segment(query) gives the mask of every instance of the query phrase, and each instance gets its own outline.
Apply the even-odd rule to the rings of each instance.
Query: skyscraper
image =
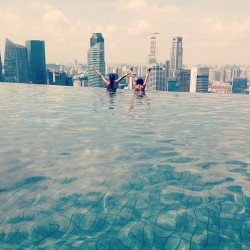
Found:
[[[27,48],[29,65],[29,81],[35,84],[47,84],[46,69],[45,49],[45,43],[44,41],[36,40],[30,40],[25,43]]]
[[[104,41],[103,37],[101,33],[93,33],[91,38],[90,39],[90,47],[88,51],[88,86],[95,87],[103,87],[104,85],[101,79],[100,78],[92,69],[93,65],[101,74],[105,75],[105,68],[104,49]]]
[[[158,49],[159,37],[159,33],[154,33],[149,35],[149,50],[148,59],[148,63],[149,67],[151,64],[151,66],[157,63],[158,55]]]
[[[183,51],[182,44],[182,37],[173,37],[172,45],[170,51],[170,77],[174,77],[175,73],[176,70],[181,69],[182,69]]]
[[[27,48],[24,46],[16,44],[12,42],[8,39],[6,39],[5,46],[4,70],[5,72],[5,82],[11,82],[28,83],[29,81],[29,70],[28,61]]]
[[[2,67],[1,54],[0,52],[0,82],[4,82],[3,72]]]

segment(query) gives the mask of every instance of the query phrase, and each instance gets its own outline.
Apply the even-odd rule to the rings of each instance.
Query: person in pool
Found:
[[[141,92],[145,91],[145,90],[148,80],[150,74],[151,68],[148,68],[145,80],[142,79],[144,78],[139,77],[135,82],[135,80],[133,72],[133,67],[130,67],[130,75],[132,79],[132,81],[134,88],[135,91],[141,91]]]
[[[94,66],[92,68],[95,73],[99,75],[107,88],[108,92],[109,91],[115,92],[118,87],[118,83],[124,78],[130,74],[130,72],[129,72],[126,74],[125,74],[119,78],[117,79],[115,79],[115,74],[109,74],[109,80],[108,80],[97,70],[96,70]]]

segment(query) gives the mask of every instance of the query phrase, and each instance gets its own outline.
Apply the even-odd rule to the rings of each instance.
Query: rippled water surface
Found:
[[[120,90],[114,94],[106,93],[106,89],[59,87],[1,83],[0,89],[0,249],[246,249],[250,248],[250,97],[242,95],[229,95],[147,92],[145,96],[137,96],[131,91]]]

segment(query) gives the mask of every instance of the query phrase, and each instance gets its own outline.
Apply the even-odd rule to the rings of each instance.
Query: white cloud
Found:
[[[228,21],[216,20],[205,20],[204,23],[207,28],[204,31],[219,38],[219,39],[223,38],[232,39],[244,39],[248,37],[249,37],[250,33],[250,16],[241,21],[232,21],[226,20]]]
[[[95,29],[91,31],[95,32],[99,32],[104,34],[105,35],[112,33],[114,33],[120,29],[117,25],[108,25],[106,26],[97,26],[94,28]]]
[[[152,32],[152,24],[148,22],[145,20],[138,20],[131,22],[127,29],[127,31],[128,35],[133,37],[137,36],[146,35]]]
[[[117,5],[118,8],[128,10],[139,10],[148,6],[149,5],[147,5],[145,0],[122,0],[118,2]]]
[[[120,9],[126,10],[139,11],[140,15],[145,17],[146,16],[150,16],[151,19],[152,17],[152,15],[159,17],[158,15],[161,14],[166,14],[177,13],[179,10],[180,9],[176,7],[178,6],[166,4],[162,6],[161,7],[158,3],[150,4],[144,0],[122,0],[118,2],[117,7]]]

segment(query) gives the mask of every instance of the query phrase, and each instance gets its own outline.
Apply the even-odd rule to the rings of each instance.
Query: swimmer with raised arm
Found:
[[[134,75],[133,72],[133,67],[130,67],[130,75],[132,79],[132,81],[134,88],[135,91],[145,91],[145,90],[148,80],[150,74],[151,68],[148,68],[145,80],[144,81],[141,77],[139,78],[135,81]]]
[[[100,77],[104,83],[107,88],[108,92],[109,91],[115,92],[118,87],[118,83],[124,78],[130,74],[130,73],[125,74],[116,80],[115,79],[115,74],[109,74],[109,80],[106,79],[99,71],[94,68],[96,67],[92,67],[93,71],[100,76]]]

